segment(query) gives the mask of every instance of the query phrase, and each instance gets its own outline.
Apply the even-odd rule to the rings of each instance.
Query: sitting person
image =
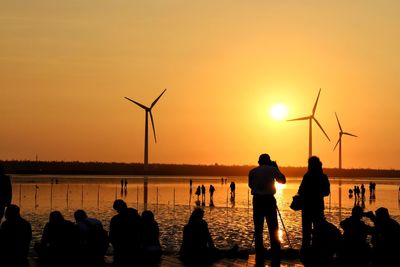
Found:
[[[76,227],[78,231],[79,247],[79,256],[82,266],[104,266],[104,256],[106,252],[109,245],[108,236],[107,232],[103,228],[102,223],[98,220],[94,218],[89,218],[84,210],[79,209],[75,211],[74,216],[76,223]]]
[[[372,240],[373,247],[374,253],[374,262],[385,265],[388,264],[398,263],[399,259],[400,245],[399,246],[400,234],[400,226],[398,222],[391,218],[389,214],[388,209],[381,207],[375,211],[375,215],[371,214],[370,218],[375,224]]]
[[[20,210],[18,206],[12,204],[7,207],[5,214],[5,221],[1,224],[0,235],[0,257],[2,261],[2,266],[27,266],[27,259],[29,248],[30,243],[32,238],[31,224],[20,216]]]
[[[183,239],[180,251],[180,255],[182,260],[186,263],[195,264],[201,264],[210,263],[216,260],[226,257],[235,257],[238,250],[238,246],[236,244],[231,250],[223,250],[216,248],[212,239],[211,235],[209,231],[207,222],[203,219],[204,211],[200,208],[195,208],[190,216],[188,224],[184,226],[183,233]]]
[[[113,247],[113,266],[133,266],[141,261],[140,244],[140,217],[136,209],[132,208],[128,208],[126,203],[120,199],[116,199],[113,205],[114,210],[119,213],[112,217],[110,222],[109,235],[110,241]]]
[[[324,266],[326,267],[331,266],[335,266],[336,258],[338,252],[341,244],[342,238],[341,232],[336,226],[329,222],[325,218],[312,230],[312,234],[311,251],[313,256],[311,260],[311,266]]]
[[[49,266],[73,266],[75,263],[78,244],[78,236],[76,228],[72,222],[64,219],[63,215],[58,211],[52,211],[49,216],[49,222],[45,225],[40,243],[35,244],[35,249],[41,260]]]
[[[150,210],[146,210],[142,212],[141,220],[142,218],[141,225],[141,232],[140,230],[141,238],[141,244],[143,253],[142,258],[143,256],[143,263],[153,263],[158,262],[161,258],[162,250],[161,252],[161,247],[159,239],[159,228],[158,224],[154,218],[154,214]]]
[[[362,216],[369,216],[369,214],[364,213],[360,206],[354,206],[352,210],[352,215],[341,222],[340,223],[341,228],[344,230],[343,237],[343,244],[341,254],[340,256],[343,263],[347,266],[366,266],[369,260],[370,248],[367,242],[367,236],[372,234],[373,228],[369,226],[362,221]]]

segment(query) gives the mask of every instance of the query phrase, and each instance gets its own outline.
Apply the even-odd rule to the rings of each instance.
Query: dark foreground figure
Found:
[[[24,219],[20,215],[20,210],[18,206],[12,204],[7,207],[5,214],[6,220],[1,224],[0,235],[0,266],[12,266],[14,267],[27,266],[27,258],[30,244],[32,237],[31,224]]]
[[[264,220],[266,220],[268,227],[271,245],[271,249],[273,260],[279,264],[280,256],[280,243],[278,233],[277,204],[274,195],[276,193],[275,180],[280,183],[286,183],[286,177],[280,172],[276,162],[271,162],[269,154],[260,154],[258,162],[260,166],[251,170],[249,174],[249,186],[251,189],[251,193],[253,196],[253,217],[255,233],[256,262],[262,264],[265,257],[265,251],[263,237]]]
[[[299,187],[298,194],[301,198],[303,203],[302,212],[302,236],[301,259],[303,263],[307,263],[310,257],[312,257],[311,252],[311,248],[312,232],[318,228],[318,224],[324,222],[324,197],[330,195],[330,184],[327,176],[323,172],[322,163],[318,157],[313,156],[308,159],[308,169],[302,180],[302,181]]]
[[[186,264],[193,266],[202,266],[213,263],[215,261],[224,258],[233,258],[239,256],[237,244],[232,249],[224,250],[216,248],[209,231],[207,222],[203,218],[204,212],[200,207],[193,210],[189,220],[188,224],[184,226],[182,246],[181,245],[180,254],[181,260]]]
[[[75,227],[73,222],[64,219],[63,215],[58,211],[52,211],[49,216],[49,222],[45,225],[42,236],[41,241],[35,245],[35,249],[43,265],[48,266],[77,266],[77,261],[78,241],[78,232]]]

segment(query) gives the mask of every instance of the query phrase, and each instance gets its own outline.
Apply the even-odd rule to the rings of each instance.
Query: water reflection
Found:
[[[124,198],[129,206],[137,208],[140,212],[147,208],[152,209],[160,225],[161,237],[164,249],[172,251],[178,251],[179,247],[183,225],[186,224],[194,205],[204,206],[206,211],[205,217],[218,246],[227,247],[236,242],[243,247],[249,247],[252,239],[253,224],[252,219],[251,197],[245,177],[235,178],[236,185],[234,198],[231,197],[230,183],[221,183],[221,178],[209,179],[193,179],[193,190],[203,184],[208,187],[213,183],[216,189],[211,201],[209,192],[206,192],[203,203],[190,187],[188,179],[148,179],[147,186],[142,179],[129,178],[129,185],[121,191],[120,178],[116,178],[105,181],[101,179],[90,180],[58,178],[58,183],[40,179],[36,177],[33,183],[24,183],[22,179],[13,179],[13,202],[19,204],[23,216],[32,223],[35,241],[39,238],[44,225],[51,210],[61,210],[67,219],[73,219],[73,212],[80,208],[87,210],[89,215],[100,219],[107,228],[113,214],[112,205],[113,201],[119,197]],[[400,179],[379,182],[378,191],[365,202],[365,198],[354,198],[342,197],[342,188],[353,188],[354,184],[362,184],[351,179],[331,180],[331,198],[325,198],[327,208],[326,215],[328,220],[338,226],[339,222],[350,215],[351,209],[354,205],[364,206],[366,210],[374,211],[379,207],[383,206],[388,208],[390,213],[396,220],[400,221],[400,206],[398,185]],[[295,247],[299,247],[301,242],[301,217],[299,212],[295,212],[289,209],[292,196],[296,194],[301,178],[289,178],[285,185],[277,185],[276,197],[282,218],[279,236],[283,246],[288,245],[283,228],[282,222],[284,222],[289,237]],[[147,206],[144,202],[147,197]]]

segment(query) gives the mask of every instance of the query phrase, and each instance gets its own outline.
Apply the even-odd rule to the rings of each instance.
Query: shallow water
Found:
[[[179,250],[182,237],[182,230],[196,204],[197,197],[194,193],[198,185],[204,184],[207,190],[205,202],[205,217],[217,247],[229,247],[236,243],[242,248],[252,248],[253,230],[251,198],[246,177],[230,177],[227,183],[221,183],[221,177],[203,178],[193,178],[193,191],[190,191],[189,178],[177,177],[149,177],[147,186],[148,192],[148,199],[147,208],[153,211],[160,227],[160,238],[164,250],[173,253]],[[144,188],[143,177],[123,177],[128,179],[128,185],[127,190],[121,190],[120,177],[102,176],[13,176],[13,202],[21,207],[22,216],[32,223],[33,243],[39,240],[51,210],[60,210],[68,220],[73,220],[73,212],[77,209],[85,209],[90,217],[95,217],[101,220],[107,230],[111,217],[116,214],[112,207],[113,201],[117,198],[124,199],[130,207],[136,208],[141,212],[144,208]],[[400,179],[345,179],[331,179],[331,196],[325,198],[325,214],[328,220],[338,226],[339,222],[349,216],[352,207],[356,204],[355,199],[348,196],[348,189],[363,183],[366,187],[365,201],[359,201],[359,205],[364,206],[366,211],[373,211],[382,206],[388,208],[391,215],[400,223],[400,204],[399,191]],[[277,187],[276,197],[282,218],[280,222],[280,236],[283,246],[290,246],[281,222],[283,222],[293,247],[299,248],[301,243],[301,213],[293,211],[289,208],[292,197],[297,191],[301,178],[288,178],[287,184]],[[210,184],[215,185],[214,202],[215,207],[210,207],[208,189]],[[368,188],[370,180],[377,183],[375,199],[371,198]],[[230,198],[229,185],[232,180],[236,182],[236,193],[234,201]],[[268,237],[265,242],[268,247]]]

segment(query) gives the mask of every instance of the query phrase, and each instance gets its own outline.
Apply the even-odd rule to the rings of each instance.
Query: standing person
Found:
[[[12,188],[10,176],[6,175],[5,176],[4,170],[2,165],[0,163],[0,223],[2,219],[3,218],[5,209],[7,206],[11,204],[12,196]]]
[[[365,198],[365,192],[366,192],[364,184],[362,184],[361,187],[361,196],[364,201]]]
[[[259,166],[253,169],[249,173],[249,179],[248,184],[251,189],[251,193],[253,196],[253,217],[255,232],[256,263],[262,263],[265,256],[265,251],[263,239],[263,234],[264,218],[266,219],[268,226],[272,255],[274,260],[279,262],[280,247],[280,243],[278,235],[277,205],[274,195],[276,193],[275,180],[279,183],[286,184],[286,179],[285,175],[281,173],[276,163],[271,161],[269,154],[261,154],[258,161]]]
[[[231,198],[235,198],[235,189],[236,187],[235,182],[232,181],[230,184],[231,196]]]
[[[195,192],[195,193],[197,196],[197,201],[201,201],[199,199],[199,197],[201,193],[201,188],[202,187],[198,186]]]
[[[302,230],[303,234],[302,236],[301,259],[306,261],[307,254],[309,251],[311,244],[311,237],[312,229],[316,227],[321,222],[324,220],[324,197],[330,195],[330,184],[327,175],[323,174],[322,163],[318,157],[313,156],[308,159],[308,170],[304,176],[299,188],[298,193],[303,200],[302,219]]]
[[[203,204],[205,201],[205,197],[206,189],[203,183],[201,187],[202,202]]]
[[[124,186],[125,190],[127,190],[128,182],[128,181],[126,178],[124,181]]]
[[[213,202],[213,195],[215,191],[215,187],[211,184],[209,188],[210,198],[210,202]]]
[[[193,180],[191,178],[189,181],[190,189],[192,189]]]

